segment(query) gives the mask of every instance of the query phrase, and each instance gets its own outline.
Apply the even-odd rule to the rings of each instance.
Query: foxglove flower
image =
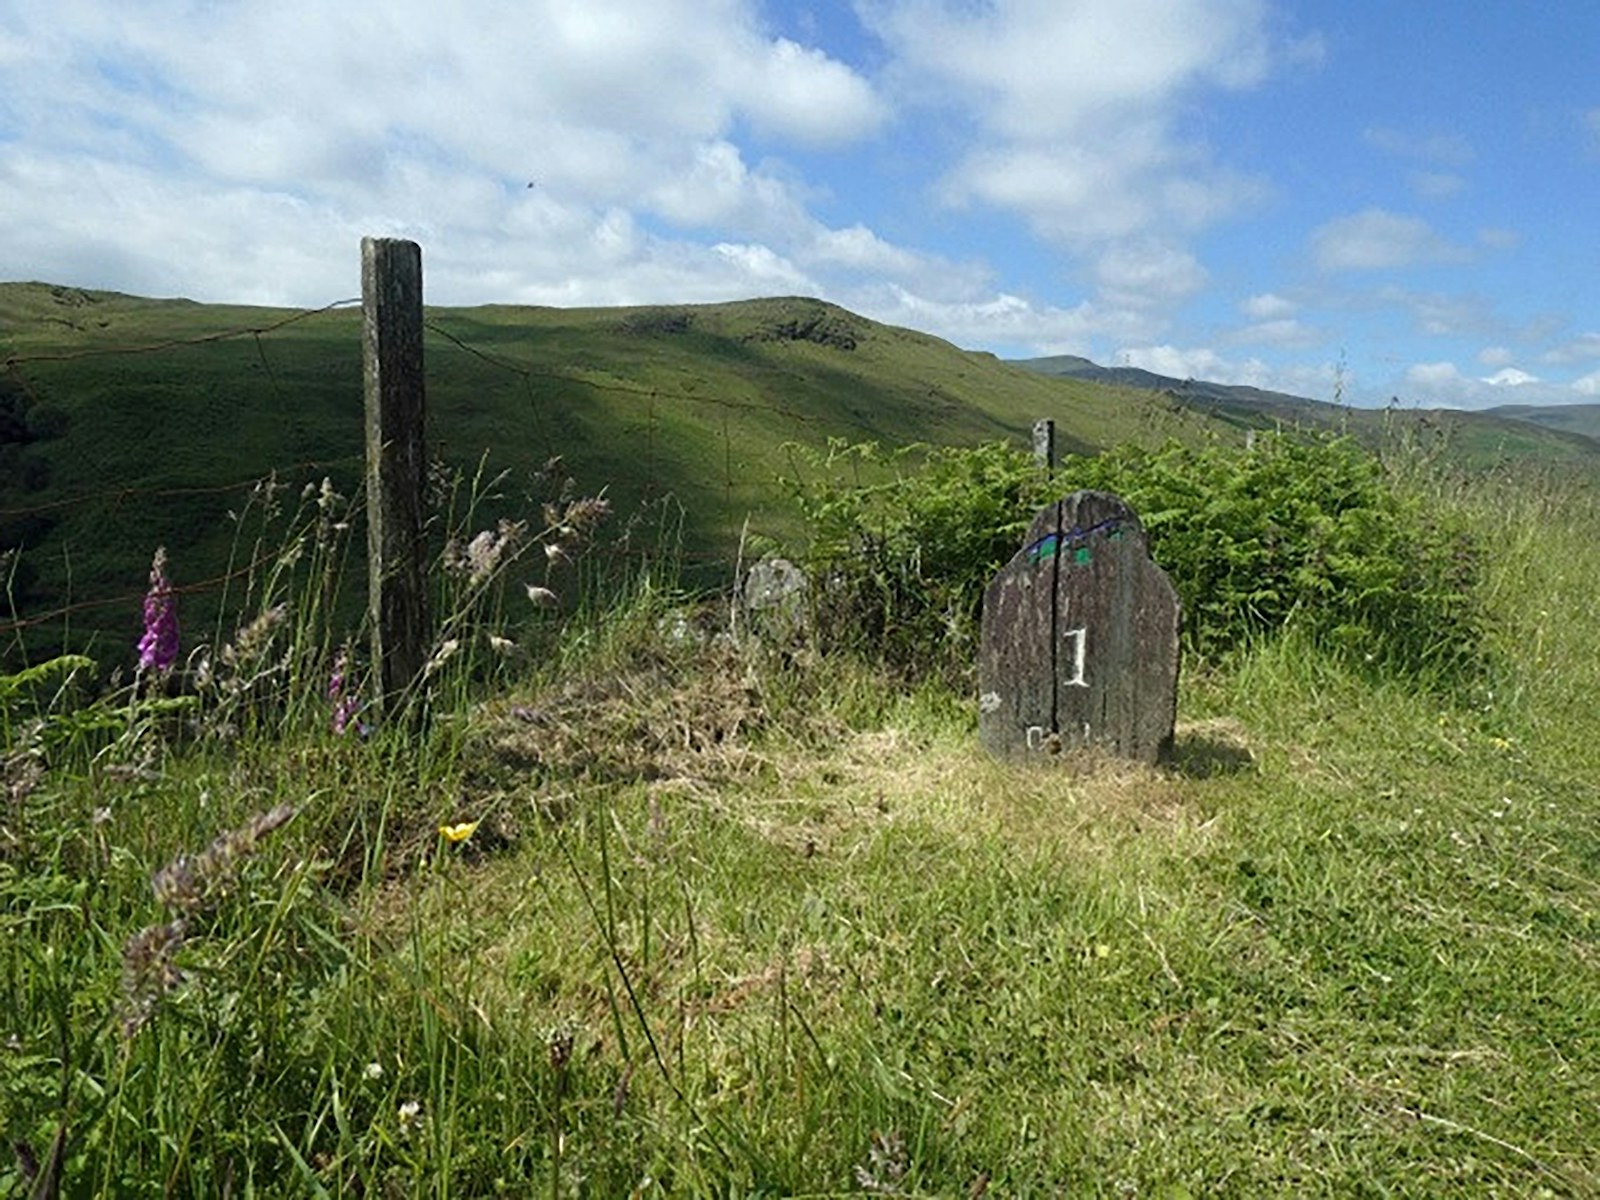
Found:
[[[332,730],[337,736],[345,733],[360,710],[361,706],[359,684],[352,681],[350,677],[349,658],[347,650],[341,648],[335,660],[327,689],[327,698],[333,706]]]
[[[143,603],[143,633],[137,645],[140,671],[164,674],[171,670],[178,656],[179,642],[176,598],[166,573],[166,553],[164,547],[158,547],[153,558],[149,587]]]

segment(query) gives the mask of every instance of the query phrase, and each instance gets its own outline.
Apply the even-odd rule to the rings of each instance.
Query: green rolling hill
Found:
[[[538,511],[535,480],[544,462],[558,454],[581,492],[606,491],[619,529],[636,513],[681,512],[681,551],[707,582],[726,581],[742,534],[780,534],[793,525],[775,480],[796,467],[789,446],[825,447],[831,437],[901,445],[1025,441],[1036,418],[1053,417],[1063,452],[1092,452],[1126,441],[1239,435],[1240,429],[1349,421],[1370,435],[1383,417],[1304,401],[1290,409],[1268,399],[1206,398],[1050,375],[800,297],[721,304],[620,309],[430,308],[425,317],[429,453],[460,476],[503,479],[474,522]],[[326,478],[353,496],[362,476],[361,313],[350,304],[312,313],[149,299],[28,282],[0,285],[0,547],[7,551],[8,611],[0,616],[0,642],[35,653],[98,638],[112,659],[137,635],[139,597],[154,546],[167,545],[177,581],[195,586],[185,620],[202,628],[214,621],[220,588],[203,584],[250,556],[265,476],[285,485],[273,502],[292,506],[304,487]],[[1456,413],[1393,417],[1447,424],[1463,459],[1479,465],[1507,458],[1596,466],[1600,444],[1526,423]]]
[[[1600,440],[1600,403],[1580,404],[1539,406],[1527,405],[1504,405],[1487,410],[1488,415],[1515,419],[1533,423],[1549,429],[1578,434]]]

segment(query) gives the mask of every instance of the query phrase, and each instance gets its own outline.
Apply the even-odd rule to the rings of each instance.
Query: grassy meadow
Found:
[[[1184,666],[1176,755],[1159,769],[1083,759],[1035,772],[997,766],[977,748],[971,690],[906,679],[856,658],[727,639],[728,611],[645,571],[612,582],[569,619],[521,617],[520,596],[460,567],[442,601],[455,646],[436,654],[425,725],[400,720],[334,733],[325,679],[338,641],[310,614],[335,548],[295,559],[272,594],[294,602],[272,625],[224,637],[207,681],[90,695],[70,658],[0,679],[6,805],[0,837],[0,1096],[0,1196],[823,1196],[1600,1195],[1600,751],[1589,700],[1600,687],[1592,603],[1600,588],[1600,499],[1584,487],[1412,474],[1404,484],[1468,523],[1480,545],[1485,670],[1454,686],[1375,672],[1287,631]],[[552,527],[505,547],[505,565],[560,534]],[[272,611],[252,592],[241,612]]]
[[[1353,450],[1286,452],[1261,413],[1199,413],[1160,396],[1049,379],[805,300],[633,310],[429,310],[435,653],[401,712],[362,708],[358,314],[342,307],[306,316],[0,284],[0,521],[11,618],[0,675],[0,1197],[189,1196],[1600,1196],[1600,742],[1594,731],[1600,502],[1588,439],[1446,415],[1333,413],[1359,437],[1386,440],[1382,477],[1410,506],[1342,512],[1337,496],[1378,488]],[[1214,578],[1207,602],[1288,615],[1186,648],[1175,754],[1155,769],[1086,756],[1029,772],[983,755],[958,616],[982,570],[914,608],[942,550],[990,544],[963,521],[998,504],[969,462],[1019,472],[1005,455],[834,458],[868,488],[858,506],[818,475],[829,436],[960,447],[1024,434],[1047,414],[1070,452],[1166,444],[1143,462],[1190,500],[1141,512],[1167,529],[1201,510],[1218,521],[1186,544],[1185,578]],[[823,540],[809,513],[882,552],[854,577],[885,610],[837,609],[797,644],[734,635],[727,594],[739,559]],[[162,543],[181,599],[181,647],[171,668],[135,669],[143,583]],[[1425,577],[1376,560],[1386,510],[1428,526],[1455,560]],[[1272,597],[1243,564],[1291,540],[1289,509],[1308,515],[1308,547]],[[1447,678],[1431,669],[1429,613],[1472,636],[1471,669]],[[1399,643],[1368,645],[1359,620],[1416,587]],[[878,504],[897,469],[933,485],[897,510]],[[773,483],[804,475],[803,501]]]

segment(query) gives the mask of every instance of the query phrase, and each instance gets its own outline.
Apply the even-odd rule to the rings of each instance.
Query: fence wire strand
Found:
[[[518,381],[537,439],[547,459],[562,453],[558,420],[552,429],[550,385],[562,385],[595,394],[635,397],[643,401],[642,499],[646,501],[672,490],[661,487],[658,445],[663,406],[682,404],[721,412],[720,421],[707,414],[707,429],[722,441],[718,480],[730,499],[736,489],[771,484],[770,475],[757,480],[736,477],[730,414],[745,413],[779,416],[798,432],[820,428],[819,417],[777,403],[662,388],[593,370],[563,369],[489,349],[436,319],[424,319],[424,330],[450,348]],[[359,296],[293,311],[266,321],[182,337],[125,345],[89,345],[74,349],[12,352],[0,359],[0,376],[11,379],[31,407],[43,406],[42,389],[27,368],[96,359],[145,356],[249,339],[274,402],[286,411],[290,406],[279,358],[268,344],[271,336],[316,317],[363,304]],[[365,454],[359,450],[348,455],[314,458],[252,472],[248,477],[220,484],[172,485],[119,484],[30,503],[11,503],[0,508],[0,520],[40,518],[99,508],[103,517],[99,533],[124,526],[123,514],[152,501],[224,496],[258,487],[265,479],[341,473],[364,466]],[[59,621],[80,613],[140,603],[143,589],[106,597],[86,598],[41,613],[17,614],[0,622],[0,637]],[[270,555],[235,570],[174,589],[183,594],[200,594],[219,589],[262,566]],[[86,472],[103,477],[109,473],[106,464],[94,461],[79,444],[73,448]],[[429,444],[443,447],[436,406],[427,408]],[[728,555],[684,549],[678,552],[685,561],[723,562]],[[867,423],[842,415],[828,426],[849,425],[875,438],[882,434]],[[0,588],[5,587],[4,564],[13,552],[0,548]]]

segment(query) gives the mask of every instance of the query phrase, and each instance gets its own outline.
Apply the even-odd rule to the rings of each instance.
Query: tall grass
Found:
[[[3,692],[6,807],[0,846],[0,1124],[15,1154],[0,1166],[0,1195],[482,1195],[1595,1194],[1600,1188],[1594,1096],[1600,1095],[1600,826],[1592,790],[1600,765],[1583,697],[1597,685],[1590,600],[1600,586],[1600,505],[1581,492],[1428,483],[1432,501],[1467,519],[1488,548],[1480,586],[1495,671],[1455,692],[1371,674],[1291,633],[1186,673],[1176,761],[1160,770],[1086,762],[1028,775],[983,760],[967,698],[894,684],[864,665],[729,641],[722,623],[654,576],[566,627],[513,638],[536,659],[498,658],[483,633],[514,598],[450,582],[481,614],[455,624],[459,650],[439,671],[426,733],[374,723],[365,737],[332,733],[324,673],[342,638],[296,630],[310,662],[245,691],[256,716],[204,734],[218,703],[151,694],[99,708],[73,689],[70,661]]]

